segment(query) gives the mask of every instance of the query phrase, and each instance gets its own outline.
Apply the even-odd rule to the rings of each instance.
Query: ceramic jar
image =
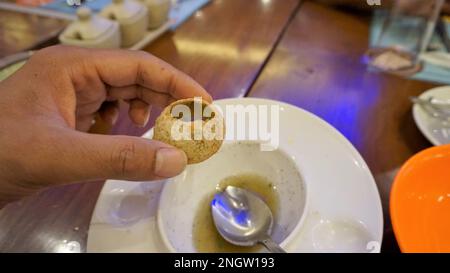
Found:
[[[62,44],[85,47],[92,48],[119,48],[121,43],[121,37],[118,23],[108,20],[93,14],[89,8],[82,7],[77,9],[77,15],[78,19],[72,23],[59,35],[59,39]]]
[[[171,6],[171,0],[138,0],[147,7],[149,13],[148,14],[149,19],[148,26],[149,29],[155,29],[161,26],[166,22],[167,22],[169,18],[169,14]]]
[[[146,32],[148,24],[148,11],[146,7],[142,4],[136,1],[128,0],[113,0],[111,4],[107,6],[102,10],[100,14],[105,18],[116,21],[120,25],[121,39],[121,46],[126,48],[132,46],[143,38]]]

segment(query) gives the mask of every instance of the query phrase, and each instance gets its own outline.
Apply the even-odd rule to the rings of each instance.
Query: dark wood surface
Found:
[[[145,49],[189,74],[207,88],[215,98],[234,97],[246,94],[262,68],[292,14],[297,10],[299,0],[274,0],[265,2],[258,0],[221,0],[209,4],[175,31],[164,35],[154,43]],[[103,182],[99,181],[50,189],[40,194],[10,205],[0,211],[0,252],[58,252],[65,242],[75,241],[80,243],[81,251],[86,251],[87,230],[94,206]],[[139,135],[146,129],[136,129],[123,114],[112,133]]]
[[[304,2],[252,89],[249,96],[269,98],[290,103],[305,109],[323,118],[340,131],[360,152],[374,175],[382,198],[385,218],[385,235],[384,250],[396,250],[395,240],[392,234],[388,214],[388,203],[390,188],[397,169],[412,155],[431,145],[422,135],[413,121],[409,96],[415,96],[434,86],[433,84],[401,78],[396,76],[379,73],[369,72],[363,61],[363,54],[368,47],[369,17],[355,15],[310,2]]]
[[[67,25],[66,21],[34,15],[30,15],[11,11],[0,10],[0,58],[11,54],[45,45],[49,40],[53,40],[63,29]]]

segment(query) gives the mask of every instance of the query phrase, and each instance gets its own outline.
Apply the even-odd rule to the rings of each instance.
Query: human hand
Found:
[[[98,113],[106,122],[113,123],[118,117],[117,101],[123,100],[130,104],[129,116],[136,125],[143,126],[148,122],[151,105],[165,106],[176,99],[200,96],[209,101],[211,97],[201,86],[188,76],[155,57],[144,52],[120,50],[99,50],[62,46],[55,46],[38,51],[21,69],[0,84],[0,207],[9,201],[15,200],[50,186],[89,180],[102,179],[148,180],[165,178],[177,175],[186,167],[186,157],[183,152],[166,144],[137,137],[123,136],[108,136],[84,133],[91,127],[94,118]]]

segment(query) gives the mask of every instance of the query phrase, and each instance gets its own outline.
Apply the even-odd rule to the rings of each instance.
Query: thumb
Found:
[[[66,156],[67,160],[60,162],[61,168],[64,172],[66,177],[73,181],[100,179],[118,179],[140,181],[166,178],[175,176],[182,172],[186,166],[187,162],[187,158],[184,152],[162,142],[150,140],[138,137],[122,136],[113,136],[90,134],[78,132],[72,132],[70,139],[70,143],[65,144],[68,146],[60,150],[70,151]]]

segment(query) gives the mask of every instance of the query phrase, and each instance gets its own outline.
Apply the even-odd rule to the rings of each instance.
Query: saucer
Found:
[[[437,118],[431,116],[419,105],[415,104],[413,107],[413,115],[415,122],[420,130],[423,134],[433,145],[437,146],[446,144],[450,144],[450,122],[444,122]],[[443,86],[439,87],[433,88],[421,94],[418,98],[427,99],[430,97],[437,98],[435,99],[446,101],[446,100],[450,101],[450,86]]]
[[[279,106],[279,146],[291,156],[308,187],[308,206],[302,226],[291,235],[292,239],[288,247],[289,252],[380,252],[383,230],[383,218],[380,198],[374,179],[362,157],[346,138],[330,125],[318,117],[306,111],[291,105],[271,100],[252,98],[221,99],[214,102],[220,108],[228,105],[255,106]],[[87,252],[168,252],[158,228],[157,216],[159,197],[166,181],[150,182],[133,182],[108,180],[100,194],[91,220],[87,245]],[[151,130],[142,136],[150,139]]]

